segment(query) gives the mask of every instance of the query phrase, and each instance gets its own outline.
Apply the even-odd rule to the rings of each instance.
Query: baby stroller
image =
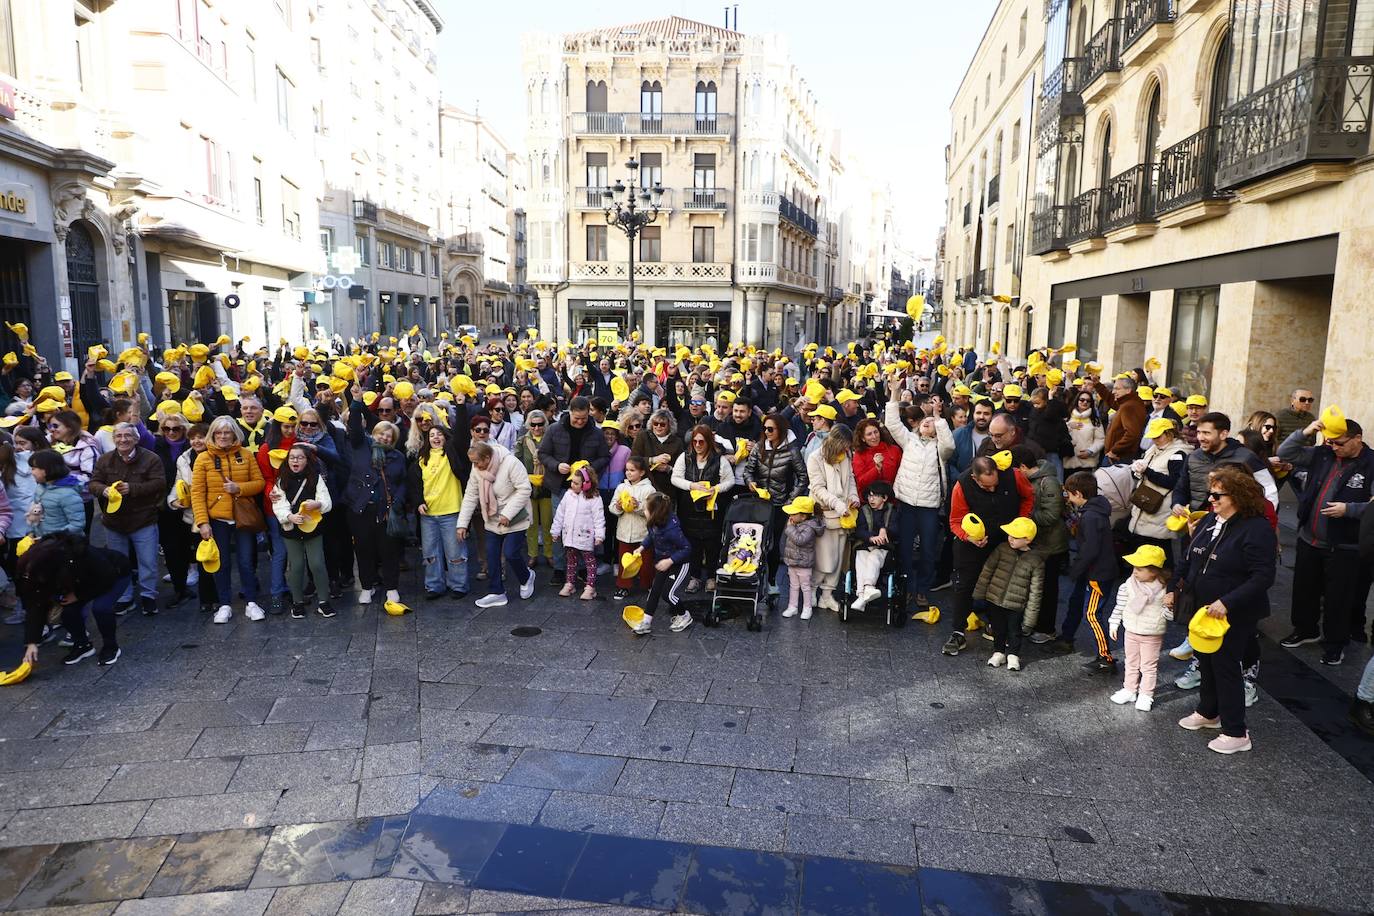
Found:
[[[722,556],[724,564],[716,573],[716,588],[711,605],[703,622],[708,626],[717,626],[722,620],[734,615],[739,605],[748,604],[751,612],[746,628],[751,631],[761,631],[764,613],[773,606],[768,591],[767,558],[777,532],[772,530],[773,509],[769,501],[748,496],[742,496],[733,500],[727,509],[722,531]],[[748,571],[728,572],[730,550],[739,538],[753,538],[756,561]]]

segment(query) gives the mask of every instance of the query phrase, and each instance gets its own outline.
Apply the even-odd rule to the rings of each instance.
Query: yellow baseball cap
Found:
[[[782,507],[782,511],[787,514],[814,514],[815,508],[815,503],[813,498],[808,496],[796,496],[792,501]]]
[[[813,416],[820,416],[826,419],[833,421],[838,417],[834,407],[828,404],[820,404],[813,408],[811,412]]]
[[[1161,568],[1165,565],[1165,554],[1162,548],[1156,545],[1145,544],[1138,547],[1133,553],[1125,555],[1123,559],[1134,567],[1145,567],[1150,566]]]
[[[1145,429],[1144,436],[1147,439],[1154,439],[1166,433],[1174,432],[1176,428],[1173,420],[1162,416],[1152,419]]]
[[[1033,520],[1025,517],[1014,518],[1010,523],[1001,526],[1001,530],[1011,537],[1021,538],[1029,541],[1034,539],[1038,531],[1037,527]]]

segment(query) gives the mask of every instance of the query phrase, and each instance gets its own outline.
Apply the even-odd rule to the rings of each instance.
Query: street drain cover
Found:
[[[533,626],[518,626],[510,631],[512,636],[521,637],[533,637],[541,634],[541,628]]]

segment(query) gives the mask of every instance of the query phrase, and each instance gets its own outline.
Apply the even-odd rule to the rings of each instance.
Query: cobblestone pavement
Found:
[[[380,853],[427,818],[535,826],[553,847],[578,833],[771,854],[770,863],[811,857],[1360,911],[1370,906],[1374,855],[1374,768],[1359,769],[1362,745],[1340,730],[1340,695],[1369,654],[1356,646],[1334,682],[1314,673],[1305,656],[1266,642],[1264,689],[1250,716],[1255,751],[1227,758],[1206,751],[1206,736],[1176,728],[1193,699],[1172,687],[1172,662],[1152,713],[1106,702],[1117,681],[1084,671],[1081,657],[1050,657],[1027,645],[1021,673],[986,667],[991,644],[977,638],[957,659],[940,656],[945,625],[886,629],[874,616],[844,624],[825,612],[808,623],[771,617],[760,635],[736,622],[705,628],[634,638],[612,603],[553,598],[543,566],[535,599],[484,612],[466,601],[414,602],[418,612],[399,619],[349,605],[334,620],[278,618],[216,626],[189,605],[154,619],[122,619],[123,658],[112,669],[60,665],[61,650],[49,645],[33,678],[0,694],[0,909],[87,904],[73,913],[411,913],[569,909],[563,885],[528,899],[408,873]],[[301,836],[356,821],[361,840],[320,855],[298,855]],[[1283,635],[1288,571],[1282,571],[1270,633]],[[0,663],[17,657],[17,628],[6,628]]]

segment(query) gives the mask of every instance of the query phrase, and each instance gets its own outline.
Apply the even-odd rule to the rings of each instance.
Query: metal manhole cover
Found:
[[[533,626],[518,626],[510,631],[512,636],[521,637],[533,637],[541,634],[541,628]]]

